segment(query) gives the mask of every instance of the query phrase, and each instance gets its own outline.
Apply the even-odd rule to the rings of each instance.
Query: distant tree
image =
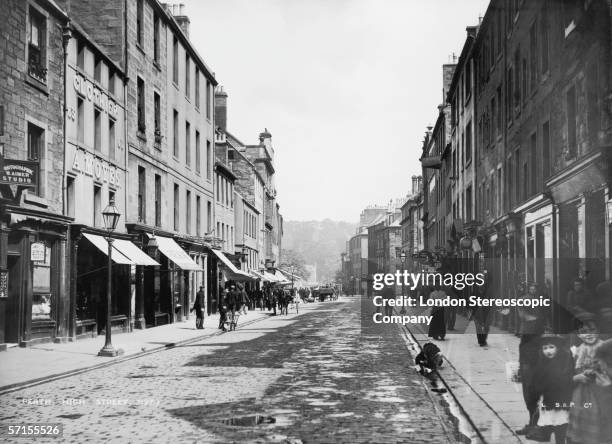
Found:
[[[294,250],[288,249],[283,249],[281,253],[281,262],[279,268],[293,273],[301,277],[305,280],[309,280],[309,272],[306,267],[306,263],[304,259],[301,254]]]

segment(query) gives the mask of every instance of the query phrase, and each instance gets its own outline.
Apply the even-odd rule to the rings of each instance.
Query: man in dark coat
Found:
[[[235,285],[231,285],[229,293],[227,297],[227,306],[229,311],[234,315],[237,310],[239,310],[241,302],[241,297],[240,292],[236,289]]]
[[[196,317],[196,329],[202,329],[204,328],[203,324],[204,320],[204,313],[203,309],[205,304],[205,295],[204,290],[202,285],[196,295],[193,307],[190,311],[195,311]]]

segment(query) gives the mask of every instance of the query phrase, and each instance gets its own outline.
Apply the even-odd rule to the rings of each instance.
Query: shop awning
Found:
[[[262,274],[254,270],[250,270],[251,275],[255,278],[257,279],[266,280],[265,276]]]
[[[279,279],[274,275],[266,271],[264,271],[263,275],[265,280],[266,280],[270,282],[277,283],[279,282]]]
[[[223,264],[233,276],[230,276],[236,280],[254,279],[251,275],[243,271],[238,269],[227,257],[223,252],[219,250],[213,249],[213,253],[220,259]]]
[[[282,284],[291,283],[291,280],[286,277],[280,270],[275,270],[275,277],[278,279],[279,283],[284,283]]]
[[[156,240],[157,240],[160,252],[163,254],[177,266],[184,270],[203,271],[203,267],[195,262],[191,258],[173,239],[159,236],[155,236]],[[147,233],[148,237],[151,238],[151,234]]]
[[[152,266],[159,266],[160,264],[149,256],[143,251],[130,241],[120,239],[116,239],[113,243],[113,247],[118,249],[122,254],[132,260],[133,263],[137,265]]]
[[[108,241],[104,237],[97,235],[87,233],[83,233],[84,237],[88,239],[93,245],[106,255],[108,254]],[[133,265],[134,263],[132,260],[123,254],[117,249],[114,247],[111,253],[111,260],[117,264],[128,265]]]

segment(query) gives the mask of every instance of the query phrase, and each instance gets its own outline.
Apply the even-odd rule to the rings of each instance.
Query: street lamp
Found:
[[[107,239],[108,245],[108,263],[107,286],[107,310],[106,327],[105,344],[103,348],[99,351],[98,356],[114,357],[122,353],[114,348],[111,341],[111,324],[112,302],[111,297],[112,275],[112,248],[113,238],[111,237],[112,233],[116,228],[121,215],[115,205],[114,198],[111,198],[108,205],[102,213],[105,227],[108,233]]]

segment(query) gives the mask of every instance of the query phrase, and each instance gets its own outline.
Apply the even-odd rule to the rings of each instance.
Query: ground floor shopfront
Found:
[[[6,348],[7,344],[17,344],[21,346],[27,346],[40,342],[67,340],[69,336],[69,300],[66,289],[66,256],[68,223],[71,219],[41,211],[25,209],[2,204],[0,211],[3,215],[0,228],[0,349]]]

